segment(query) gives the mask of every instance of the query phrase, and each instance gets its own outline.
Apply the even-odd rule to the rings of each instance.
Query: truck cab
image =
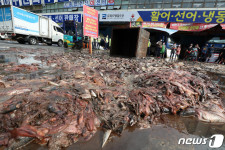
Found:
[[[52,43],[57,43],[59,47],[63,46],[64,34],[64,32],[62,28],[56,23],[52,21],[52,34],[51,32],[52,38]]]

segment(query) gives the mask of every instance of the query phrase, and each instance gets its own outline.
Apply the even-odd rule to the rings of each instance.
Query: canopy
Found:
[[[175,33],[179,31],[177,30],[164,28],[153,27],[149,27],[151,28],[147,28],[150,29],[157,30],[166,32],[167,33],[170,35]]]

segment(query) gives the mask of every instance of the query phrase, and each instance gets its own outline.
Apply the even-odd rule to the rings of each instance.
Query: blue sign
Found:
[[[34,6],[35,5],[41,5],[41,0],[32,0]]]
[[[12,0],[12,5],[15,6],[20,6],[19,1],[20,0]]]
[[[57,23],[63,22],[64,21],[71,20],[72,21],[73,20],[77,22],[81,22],[81,14],[65,14],[61,15],[43,15],[45,16],[49,18],[50,18]]]
[[[225,10],[199,10],[193,11],[195,10],[181,11],[183,10],[179,11],[137,11],[144,22],[166,22],[193,23],[224,23],[225,19]]]
[[[70,0],[58,0],[58,2],[68,2]]]
[[[95,6],[101,6],[101,0],[95,0]]]
[[[101,5],[103,6],[107,5],[107,0],[101,0]]]
[[[22,6],[29,6],[30,4],[30,0],[21,0],[22,2]]]
[[[4,5],[10,5],[10,0],[2,0],[4,1]]]
[[[54,0],[45,0],[46,5],[48,3],[54,3]]]

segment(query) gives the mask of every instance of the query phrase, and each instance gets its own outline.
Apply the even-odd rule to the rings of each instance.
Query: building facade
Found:
[[[225,8],[225,0],[70,0],[72,1],[66,0],[0,0],[0,5],[6,5],[11,4],[15,6],[21,7],[36,13],[48,13],[65,12],[78,11],[82,11],[82,6],[83,4],[88,5],[98,10],[119,10],[140,9],[158,9],[179,8]]]

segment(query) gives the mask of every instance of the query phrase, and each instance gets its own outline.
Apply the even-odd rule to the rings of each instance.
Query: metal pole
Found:
[[[89,42],[89,52],[92,56],[92,37],[90,37]]]

